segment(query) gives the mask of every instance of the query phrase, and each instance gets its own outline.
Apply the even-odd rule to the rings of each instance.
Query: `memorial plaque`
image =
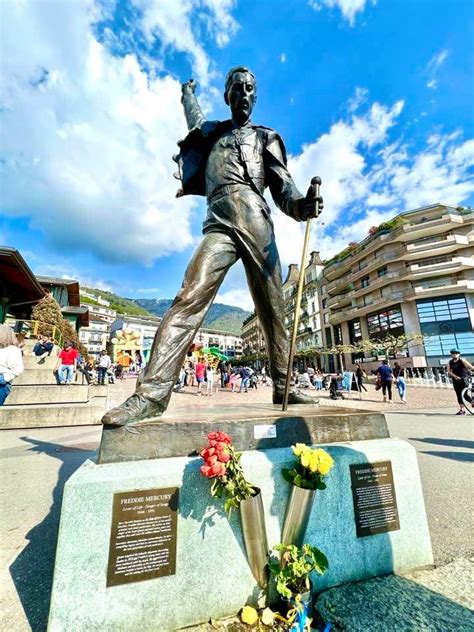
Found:
[[[153,489],[114,493],[112,522],[107,575],[107,587],[146,580],[175,574],[177,533],[177,515],[179,488]]]
[[[391,461],[374,463],[356,464],[350,465],[351,479],[357,537],[363,537],[400,529],[398,511],[394,486]]]

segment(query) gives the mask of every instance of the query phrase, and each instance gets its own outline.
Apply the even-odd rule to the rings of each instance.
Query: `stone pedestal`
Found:
[[[119,427],[104,427],[99,453],[98,463],[103,463],[197,455],[196,449],[204,443],[207,433],[220,430],[230,434],[237,450],[264,450],[280,447],[286,447],[298,442],[313,444],[388,438],[389,433],[384,414],[377,412],[330,406],[293,405],[283,413],[280,406],[269,404],[245,404],[224,406],[208,404],[194,409],[185,408],[167,412],[161,417],[131,426]]]
[[[49,623],[49,632],[89,632],[96,630],[165,632],[234,613],[247,603],[256,603],[258,588],[247,564],[238,512],[229,519],[221,513],[222,501],[212,500],[209,491],[210,483],[199,474],[200,459],[190,456],[97,465],[89,460],[65,484]],[[305,540],[319,547],[329,558],[330,569],[322,578],[314,577],[316,590],[392,572],[401,573],[432,564],[432,554],[415,451],[408,443],[395,439],[335,443],[324,446],[335,460],[335,466],[327,478],[327,490],[317,492]],[[106,588],[114,492],[179,487],[176,570],[175,575]],[[350,472],[350,464],[391,461],[400,526],[399,530],[358,538],[356,534]],[[293,460],[289,448],[274,448],[263,451],[248,451],[243,454],[242,462],[247,478],[261,488],[265,510],[269,546],[279,543],[289,488],[281,475],[281,468]],[[206,442],[204,431],[200,443]]]

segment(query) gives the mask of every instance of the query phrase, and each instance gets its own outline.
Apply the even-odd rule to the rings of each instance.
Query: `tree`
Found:
[[[32,319],[39,323],[37,334],[47,335],[53,338],[58,345],[62,345],[67,341],[72,341],[77,349],[84,357],[88,357],[88,349],[80,342],[78,334],[73,326],[63,316],[59,305],[52,295],[49,293],[35,305],[32,310]]]
[[[361,341],[358,346],[360,351],[372,353],[382,350],[387,358],[391,355],[396,356],[404,351],[406,351],[411,347],[423,344],[424,338],[423,334],[404,334],[396,336],[389,334],[382,339],[372,339]]]

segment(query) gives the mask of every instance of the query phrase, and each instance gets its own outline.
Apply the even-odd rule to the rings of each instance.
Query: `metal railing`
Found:
[[[63,335],[57,326],[35,320],[13,319],[15,318],[7,317],[5,321],[5,324],[11,327],[15,334],[21,334],[25,336],[25,338],[35,338],[43,334],[49,335],[51,339],[57,346],[62,347],[63,345]]]

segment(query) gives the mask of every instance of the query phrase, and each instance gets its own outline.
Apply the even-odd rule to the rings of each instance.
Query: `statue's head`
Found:
[[[249,69],[243,66],[237,66],[230,69],[226,77],[224,97],[226,104],[230,106],[233,119],[240,123],[245,123],[250,117],[254,107],[257,97],[257,88],[255,76]]]

